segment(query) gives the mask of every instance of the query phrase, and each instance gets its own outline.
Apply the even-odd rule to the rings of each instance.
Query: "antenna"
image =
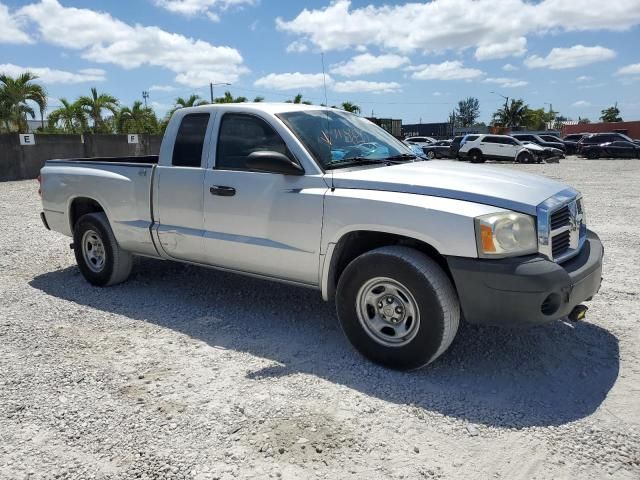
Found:
[[[324,52],[321,52],[321,61],[322,67],[323,81],[325,101],[325,108],[327,124],[327,137],[329,144],[330,150],[332,143],[330,133],[330,126],[329,111],[327,94],[326,81],[325,67],[324,60]],[[334,178],[334,170],[332,167],[331,172],[331,192],[335,191]]]

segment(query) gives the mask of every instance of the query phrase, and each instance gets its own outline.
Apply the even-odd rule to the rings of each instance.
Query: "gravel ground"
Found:
[[[506,479],[559,478],[640,478],[640,331],[638,310],[640,266],[640,161],[589,161],[570,158],[558,164],[503,166],[556,177],[578,187],[586,196],[588,220],[606,245],[605,276],[600,294],[591,303],[586,321],[574,325],[562,321],[523,332],[463,325],[450,351],[432,366],[412,373],[398,373],[374,366],[355,353],[342,335],[332,305],[323,303],[318,292],[167,262],[139,259],[129,282],[107,289],[92,288],[82,279],[68,245],[70,240],[43,228],[37,215],[40,209],[35,181],[0,183],[0,478],[120,479],[343,478],[502,478]]]

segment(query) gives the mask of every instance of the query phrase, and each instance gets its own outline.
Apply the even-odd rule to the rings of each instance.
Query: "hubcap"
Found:
[[[87,230],[82,237],[82,252],[85,263],[91,271],[98,273],[104,268],[106,256],[103,243],[99,235],[94,230]]]
[[[403,346],[412,341],[419,329],[420,320],[417,302],[409,290],[398,281],[384,277],[376,277],[366,282],[357,293],[356,305],[358,318],[362,326],[368,335],[377,342],[387,347],[398,347]]]

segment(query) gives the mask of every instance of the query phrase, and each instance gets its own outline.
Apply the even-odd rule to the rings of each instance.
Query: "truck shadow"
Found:
[[[512,331],[463,324],[450,350],[430,367],[411,372],[395,372],[373,365],[355,352],[342,334],[332,305],[322,301],[318,292],[201,268],[140,258],[131,279],[106,291],[88,285],[74,266],[33,278],[29,285],[48,294],[89,307],[170,328],[210,344],[271,359],[276,365],[246,375],[257,382],[266,377],[278,377],[299,373],[314,375],[380,399],[402,405],[412,405],[418,417],[425,410],[492,426],[517,427],[559,425],[585,417],[596,410],[614,384],[619,372],[618,340],[605,329],[589,323],[567,324],[562,322],[523,331]]]

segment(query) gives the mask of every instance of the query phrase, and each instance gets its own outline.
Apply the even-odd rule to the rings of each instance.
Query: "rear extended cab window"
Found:
[[[210,113],[195,113],[185,115],[182,120],[177,134],[173,150],[172,163],[173,166],[187,167],[201,167],[204,141],[210,116]]]

